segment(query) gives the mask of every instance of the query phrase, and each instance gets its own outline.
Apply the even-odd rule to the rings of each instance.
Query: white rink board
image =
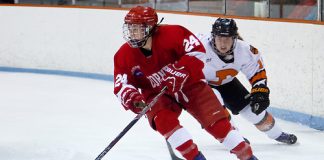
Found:
[[[113,75],[113,55],[124,41],[122,37],[122,28],[123,18],[127,11],[92,9],[62,8],[30,7],[10,7],[0,6],[0,17],[1,21],[0,30],[0,66],[9,67],[30,68],[72,71]],[[240,34],[249,42],[259,49],[263,54],[264,60],[266,64],[271,94],[271,100],[272,106],[282,109],[286,109],[319,117],[324,118],[324,95],[323,91],[324,73],[324,48],[323,44],[324,34],[324,29],[323,25],[245,20],[237,20]],[[198,16],[160,13],[158,17],[165,17],[163,24],[180,24],[188,28],[195,33],[209,33],[215,18]]]

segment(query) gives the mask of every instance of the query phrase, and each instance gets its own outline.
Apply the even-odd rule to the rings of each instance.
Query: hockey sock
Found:
[[[263,119],[258,123],[254,125],[261,131],[266,133],[269,138],[274,139],[278,138],[281,135],[282,131],[280,127],[279,127],[277,123],[275,123],[275,119],[273,117],[270,113],[266,112],[264,119]]]
[[[190,135],[187,131],[186,129],[181,127],[181,128],[175,130],[167,139],[170,144],[173,148],[175,148],[180,152],[182,156],[189,160],[191,160],[199,154],[198,149],[196,144],[194,144],[192,139]]]
[[[197,146],[194,144],[192,140],[188,140],[188,141],[177,147],[176,148],[183,156],[185,158],[188,160],[194,160],[194,159],[199,153]]]
[[[205,129],[211,134],[225,146],[232,153],[236,154],[236,155],[239,159],[243,159],[246,157],[250,158],[252,155],[252,150],[249,144],[244,141],[244,139],[237,130],[233,129],[233,128],[227,119],[223,119],[219,121],[209,126],[209,127]]]
[[[188,131],[179,124],[178,118],[177,114],[171,111],[167,110],[163,110],[159,112],[158,113],[154,119],[157,131],[165,137],[172,147],[172,148],[176,148],[182,155],[184,157],[189,160],[193,160],[195,156],[199,155],[198,149],[196,144],[194,144],[191,136]]]
[[[244,141],[245,142],[242,142],[230,151],[232,152],[230,153],[234,153],[236,155],[238,159],[243,160],[247,160],[252,157],[252,154],[253,156],[252,150],[249,144]]]
[[[282,129],[279,127],[277,123],[275,123],[275,119],[273,117],[269,112],[265,111],[264,111],[258,115],[252,112],[250,107],[249,105],[243,109],[239,114],[244,118],[255,125],[257,129],[265,133],[269,138],[274,139],[278,138],[281,134],[282,133]]]

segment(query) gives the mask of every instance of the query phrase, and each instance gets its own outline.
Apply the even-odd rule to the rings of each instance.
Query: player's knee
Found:
[[[157,113],[153,120],[154,124],[154,125],[156,129],[160,134],[165,135],[169,132],[176,129],[178,126],[178,128],[181,127],[178,118],[178,114],[174,112],[167,110],[161,110],[161,111]]]
[[[228,110],[228,109],[224,107],[226,109],[224,109],[226,117],[228,117],[229,120],[231,120],[231,115]]]
[[[267,111],[264,111],[258,115],[256,115],[256,114],[252,112],[251,108],[249,105],[247,106],[239,112],[240,115],[247,120],[252,123],[255,124],[259,123],[265,116],[266,112]]]
[[[230,131],[231,129],[232,131],[232,127],[228,119],[226,118],[224,118],[220,120],[207,127],[206,130],[207,131],[212,135],[218,140],[222,142],[227,135]]]

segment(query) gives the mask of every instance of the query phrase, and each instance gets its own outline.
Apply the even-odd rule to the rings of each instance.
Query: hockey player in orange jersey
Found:
[[[256,48],[239,38],[237,25],[234,19],[218,18],[212,26],[211,34],[203,35],[204,34],[197,35],[198,37],[204,45],[206,50],[205,64],[204,70],[205,76],[211,87],[218,90],[223,100],[226,107],[235,115],[239,114],[244,118],[255,125],[257,129],[265,133],[270,138],[283,143],[290,144],[296,143],[297,138],[294,134],[290,134],[283,132],[278,123],[275,123],[275,118],[266,110],[270,103],[269,97],[270,91],[267,85],[267,79],[266,72],[263,61],[259,52]],[[249,81],[252,87],[250,92],[244,87],[236,77],[239,72],[243,73]]]
[[[184,109],[194,117],[204,128],[210,134],[225,145],[230,152],[235,154],[241,160],[255,160],[250,145],[244,141],[240,133],[231,126],[222,106],[204,78],[202,71],[204,64],[198,57],[205,56],[205,49],[195,35],[185,28],[178,25],[159,25],[157,14],[153,8],[138,6],[131,9],[125,17],[123,28],[124,39],[128,42],[121,46],[114,57],[114,92],[126,110],[130,110],[138,114],[143,108],[143,103],[148,102],[166,86],[169,87],[167,91],[146,114],[149,123],[153,129],[157,131],[175,148],[180,152],[185,159],[190,160],[206,160],[203,154],[199,152],[198,147],[194,142],[189,133],[180,123],[178,118],[182,111]]]

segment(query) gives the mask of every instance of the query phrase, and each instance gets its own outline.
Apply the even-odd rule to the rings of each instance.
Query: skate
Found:
[[[258,158],[256,158],[253,154],[252,157],[251,157],[247,160],[258,160]]]
[[[196,160],[206,160],[206,159],[202,153],[200,151],[199,154],[193,159]]]
[[[276,141],[288,144],[295,144],[297,140],[297,138],[294,134],[290,134],[283,132],[282,133],[279,137],[275,139]]]

